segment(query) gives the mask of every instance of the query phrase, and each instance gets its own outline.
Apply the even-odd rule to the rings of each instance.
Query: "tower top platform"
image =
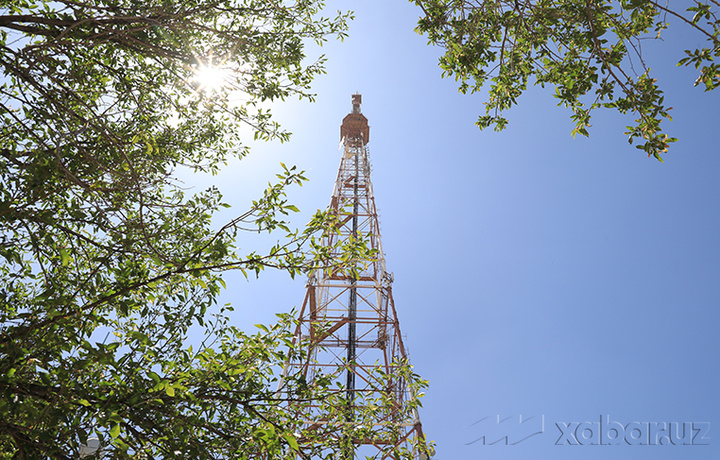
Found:
[[[362,101],[362,97],[359,93],[352,95],[352,112],[344,118],[341,127],[341,139],[345,138],[348,141],[358,142],[361,146],[369,142],[369,127],[367,118],[361,113],[360,106]]]

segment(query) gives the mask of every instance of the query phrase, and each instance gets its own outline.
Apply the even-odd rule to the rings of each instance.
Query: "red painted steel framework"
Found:
[[[317,270],[309,276],[306,295],[300,311],[295,336],[296,343],[304,342],[309,360],[288,363],[284,372],[302,372],[309,383],[320,374],[333,373],[344,393],[343,402],[347,405],[345,423],[360,423],[356,416],[371,404],[386,404],[386,409],[374,412],[372,435],[352,439],[352,447],[342,456],[347,459],[371,457],[380,459],[395,458],[393,450],[404,447],[417,459],[428,459],[421,446],[425,445],[422,428],[417,409],[407,407],[407,403],[413,396],[406,380],[398,369],[407,359],[392,295],[393,276],[386,269],[372,187],[368,154],[369,129],[367,120],[360,110],[361,95],[352,95],[353,111],[345,117],[341,129],[343,154],[330,206],[331,210],[338,218],[337,232],[326,235],[323,242],[327,248],[333,248],[333,257],[341,257],[343,244],[352,244],[356,235],[369,235],[368,244],[378,254],[371,260],[362,262],[354,274],[333,271]],[[333,435],[344,430],[330,430],[328,418],[324,417],[320,405],[307,404],[299,414],[307,427]]]

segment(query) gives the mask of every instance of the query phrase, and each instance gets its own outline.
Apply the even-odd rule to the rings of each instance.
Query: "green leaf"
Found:
[[[67,266],[71,260],[71,259],[68,253],[64,248],[60,248],[59,250],[61,261],[61,265],[63,266]]]
[[[296,438],[295,437],[292,433],[283,433],[283,436],[286,441],[291,448],[295,451],[299,451],[299,445]]]
[[[148,376],[153,380],[156,384],[160,382],[160,377],[155,372],[151,371],[147,371]]]

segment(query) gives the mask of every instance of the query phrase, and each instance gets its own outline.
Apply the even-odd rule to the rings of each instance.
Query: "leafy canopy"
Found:
[[[691,65],[700,72],[694,85],[702,85],[707,92],[720,86],[720,66],[713,60],[720,56],[720,25],[718,17],[720,3],[715,0],[694,0],[685,10],[673,9],[671,3],[640,0],[412,0],[425,12],[416,29],[428,36],[430,42],[446,48],[439,64],[445,76],[454,75],[462,93],[482,91],[485,84],[490,81],[485,111],[476,124],[481,128],[504,129],[508,121],[502,114],[514,105],[529,83],[554,86],[558,104],[571,109],[574,126],[572,133],[587,136],[592,111],[603,106],[637,117],[626,133],[630,142],[639,141],[637,148],[662,161],[661,156],[676,139],[666,135],[660,125],[663,120],[671,120],[670,108],[665,105],[663,93],[643,57],[641,42],[648,39],[660,39],[664,30],[673,22],[673,27],[687,27],[705,41],[705,47],[687,51],[677,65]]]
[[[326,381],[306,382],[298,376],[285,376],[282,393],[277,393],[277,369],[291,355],[292,320],[282,315],[278,324],[251,336],[228,324],[227,307],[216,307],[225,269],[256,273],[270,266],[295,274],[331,262],[313,235],[333,229],[333,219],[319,212],[304,231],[290,230],[285,215],[298,210],[286,201],[285,188],[306,180],[294,167],[285,167],[251,208],[220,228],[210,224],[213,213],[226,205],[215,188],[188,197],[173,176],[179,167],[215,173],[230,155],[245,155],[241,132],[261,139],[288,138],[262,107],[262,102],[294,96],[312,98],[308,88],[313,77],[323,71],[322,62],[306,63],[305,44],[345,35],[347,14],[325,19],[320,13],[323,3],[317,0],[187,0],[179,3],[163,0],[8,0],[0,6],[0,404],[0,458],[76,459],[86,454],[110,458],[291,458],[309,435],[285,405],[286,401],[331,400]],[[282,239],[266,253],[240,255],[235,240],[243,230],[282,233]],[[197,74],[208,67],[223,68],[221,81],[211,91]],[[373,257],[359,245],[353,258]],[[101,449],[92,451],[95,437]]]

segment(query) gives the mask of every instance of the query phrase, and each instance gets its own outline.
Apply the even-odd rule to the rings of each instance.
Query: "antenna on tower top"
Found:
[[[356,114],[362,113],[360,111],[360,106],[362,102],[362,95],[358,93],[356,93],[352,95],[352,104],[353,108],[351,113]]]

